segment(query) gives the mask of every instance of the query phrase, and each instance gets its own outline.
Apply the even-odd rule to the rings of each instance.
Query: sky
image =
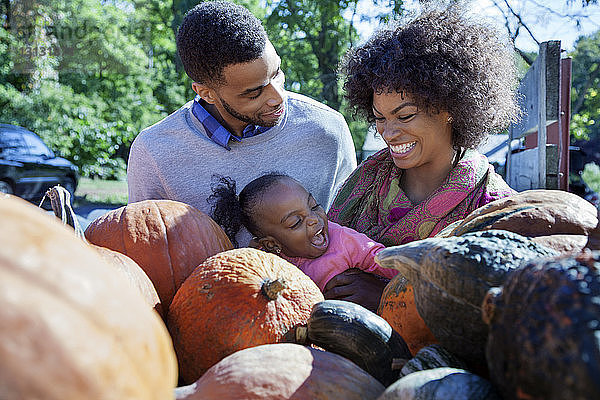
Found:
[[[521,15],[524,21],[539,42],[550,40],[561,40],[561,47],[568,52],[573,50],[576,39],[582,35],[588,35],[600,29],[600,5],[593,5],[582,8],[580,0],[573,0],[572,4],[567,5],[567,0],[507,0],[513,10]],[[471,12],[489,19],[491,23],[496,24],[499,28],[504,29],[505,20],[500,9],[494,5],[494,0],[474,0],[470,6]],[[521,28],[516,43],[517,47],[525,51],[537,51],[538,45],[531,38],[525,29]],[[366,40],[376,27],[373,23],[355,22],[362,40]],[[359,3],[359,12],[371,15],[377,14],[378,8],[373,6],[372,0],[364,0]],[[417,10],[417,1],[409,0],[405,2],[410,9]],[[574,20],[567,17],[569,15],[579,15],[581,22],[579,28]],[[495,0],[503,9],[505,13],[509,13],[505,4],[505,0]]]

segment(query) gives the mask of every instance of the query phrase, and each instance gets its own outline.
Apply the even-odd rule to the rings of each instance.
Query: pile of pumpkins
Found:
[[[92,222],[83,233],[71,208],[68,192],[57,186],[48,192],[56,217],[12,195],[0,196],[0,276],[0,293],[5,303],[0,313],[0,397],[8,399],[88,399],[422,399],[599,398],[600,346],[592,339],[600,327],[600,314],[592,298],[600,295],[600,253],[583,250],[598,249],[598,216],[595,207],[574,195],[558,191],[528,191],[487,205],[432,238],[386,249],[377,255],[380,265],[401,270],[384,291],[377,314],[350,302],[324,299],[317,286],[297,268],[275,255],[251,248],[235,249],[221,228],[210,217],[189,205],[169,200],[147,200],[112,210]],[[527,295],[529,308],[515,309]]]

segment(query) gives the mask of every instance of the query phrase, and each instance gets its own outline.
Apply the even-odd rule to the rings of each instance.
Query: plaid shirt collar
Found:
[[[194,100],[192,107],[192,113],[203,125],[209,138],[214,142],[230,151],[231,149],[227,142],[231,139],[241,142],[242,139],[258,135],[267,131],[271,127],[264,127],[250,124],[243,130],[241,138],[231,133],[224,127],[200,104],[201,98],[197,95]]]

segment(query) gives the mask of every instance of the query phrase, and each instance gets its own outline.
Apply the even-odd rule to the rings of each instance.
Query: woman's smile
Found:
[[[415,147],[417,143],[416,141],[411,141],[413,142],[409,142],[401,144],[390,144],[389,146],[392,153],[392,155],[397,155],[404,156],[411,152]]]

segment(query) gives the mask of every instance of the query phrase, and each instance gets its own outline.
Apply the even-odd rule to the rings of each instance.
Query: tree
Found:
[[[147,13],[137,12],[134,3],[126,1],[77,0],[70,2],[39,0],[19,3],[19,9],[14,2],[9,2],[0,42],[16,43],[11,32],[26,32],[7,53],[9,66],[19,61],[18,49],[36,49],[38,38],[47,39],[43,46],[54,58],[53,75],[47,74],[38,82],[32,79],[36,76],[12,67],[13,73],[0,75],[3,85],[0,101],[7,104],[0,110],[0,119],[4,122],[15,123],[36,131],[46,142],[80,166],[83,174],[115,177],[123,174],[130,143],[140,130],[162,118],[166,113],[155,95],[159,86],[169,74],[168,67],[159,71],[151,65],[152,44],[163,43],[161,36],[147,29]],[[41,58],[38,51],[33,53],[32,63],[37,66]],[[16,29],[18,23],[24,25],[24,29]],[[28,10],[23,7],[25,3],[32,5]],[[173,82],[176,89],[180,82]]]
[[[600,136],[600,130],[596,123],[600,117],[600,96],[597,91],[600,85],[600,35],[598,31],[594,35],[580,37],[576,42],[575,50],[569,54],[573,59],[571,102],[571,135],[574,140],[589,140]],[[598,4],[598,0],[564,0],[565,11],[560,11],[555,7],[551,7],[533,0],[523,3],[513,0],[492,0],[496,8],[501,11],[505,21],[505,26],[514,44],[519,35],[524,34],[528,36],[537,44],[541,42],[525,21],[524,14],[535,15],[539,18],[552,16],[560,18],[565,23],[571,24],[575,27],[580,27],[583,22],[589,22],[590,16],[583,12],[577,12],[570,7],[579,3],[584,11],[587,6]],[[515,46],[515,50],[530,66],[537,55],[525,52]]]
[[[356,17],[356,11],[360,0],[340,0],[336,1],[318,0],[268,0],[267,5],[268,13],[265,22],[269,35],[280,53],[289,88],[320,99],[333,108],[339,110],[343,104],[337,73],[339,60],[352,44],[358,40],[358,34],[353,24]],[[403,1],[388,1],[389,13],[380,14],[378,19],[383,20],[402,12]],[[345,17],[349,12],[351,16],[349,20]]]
[[[349,22],[343,18],[342,12],[354,2],[291,0],[283,0],[270,4],[272,10],[266,21],[269,32],[282,58],[283,67],[292,88],[324,100],[331,107],[339,110],[341,105],[340,92],[337,80],[337,67],[339,59],[347,49],[353,37],[357,38],[357,33],[349,27]]]
[[[175,35],[184,15],[198,1],[184,0],[79,0],[68,1],[44,0],[0,1],[0,121],[22,125],[39,133],[45,141],[80,167],[83,174],[89,176],[117,177],[123,174],[130,144],[139,131],[164,117],[193,97],[190,80],[185,74],[176,54]],[[271,38],[281,55],[288,88],[308,95],[326,103],[345,114],[357,147],[361,145],[367,128],[367,122],[354,120],[346,108],[337,74],[338,61],[344,53],[359,38],[353,23],[366,17],[357,12],[358,2],[368,0],[268,0],[266,9],[262,0],[236,0],[264,21]],[[34,49],[33,43],[51,52],[49,56],[34,52],[30,60],[36,68],[31,70],[19,69],[19,49]],[[379,0],[375,3],[388,5],[389,11],[375,16],[377,22],[401,14],[403,1]],[[14,34],[18,22],[30,27],[21,38]]]
[[[505,22],[504,25],[510,37],[516,52],[531,66],[535,58],[515,45],[517,38],[523,33],[531,38],[538,46],[541,42],[526,21],[525,15],[535,15],[538,20],[542,20],[550,16],[556,16],[566,23],[580,27],[583,21],[589,20],[591,18],[584,13],[572,12],[568,10],[565,12],[559,10],[555,7],[548,6],[535,0],[526,1],[510,0],[492,0],[493,5],[501,12]],[[581,0],[580,3],[583,8],[598,3],[598,0]],[[564,3],[568,8],[579,2],[575,0],[564,0]]]
[[[282,69],[286,76],[286,88],[320,100],[344,114],[349,125],[356,148],[362,146],[368,125],[365,121],[355,120],[344,99],[338,72],[339,61],[347,50],[360,39],[354,24],[358,20],[365,20],[372,17],[357,14],[359,3],[366,0],[268,0],[265,21],[265,25],[271,39],[282,59]],[[385,5],[384,12],[375,15],[373,23],[378,23],[392,19],[402,14],[404,9],[402,0],[375,0],[374,5]]]
[[[572,89],[571,93],[572,101],[572,107],[571,132],[574,139],[582,139],[587,140],[600,138],[600,30],[594,34],[580,37],[576,43],[575,50],[569,55],[573,57],[572,82]]]

